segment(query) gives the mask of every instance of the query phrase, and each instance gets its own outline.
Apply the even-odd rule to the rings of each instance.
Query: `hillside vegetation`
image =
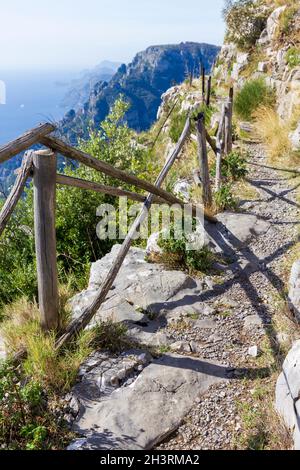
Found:
[[[192,118],[191,137],[186,143],[180,157],[170,172],[164,186],[173,193],[179,181],[184,183],[189,201],[199,204],[202,200],[202,190],[197,180],[199,165],[195,120],[200,112],[205,113],[205,124],[211,138],[215,140],[222,103],[227,99],[230,86],[234,86],[235,99],[234,114],[234,149],[224,159],[222,167],[222,183],[219,190],[213,191],[212,213],[252,209],[261,192],[248,178],[252,155],[247,144],[259,141],[264,147],[270,159],[279,161],[287,167],[299,159],[299,149],[294,145],[292,135],[299,125],[300,111],[295,75],[299,72],[298,2],[229,0],[224,11],[228,28],[226,39],[213,73],[211,101],[209,107],[204,103],[198,69],[182,83],[165,91],[160,86],[147,104],[146,122],[139,122],[133,100],[128,98],[126,88],[99,86],[89,104],[87,116],[94,118],[90,128],[80,120],[80,114],[72,113],[69,118],[75,126],[71,132],[87,138],[78,140],[78,147],[93,156],[150,182],[154,182],[168,155],[181,135],[187,116]],[[83,332],[59,352],[55,348],[56,339],[70,321],[72,315],[67,301],[75,293],[87,287],[90,264],[106,255],[118,240],[99,241],[96,234],[97,219],[96,210],[101,203],[113,204],[118,212],[118,201],[111,197],[79,189],[57,187],[57,253],[59,269],[61,326],[59,332],[43,333],[39,323],[33,229],[33,187],[29,185],[0,241],[0,284],[1,334],[10,355],[26,348],[27,356],[17,371],[9,359],[0,369],[0,447],[7,449],[63,449],[73,437],[65,421],[65,405],[62,398],[74,384],[80,366],[95,348],[117,352],[133,346],[126,335],[126,325],[108,322]],[[277,311],[265,330],[262,338],[255,337],[261,352],[250,359],[246,357],[247,374],[235,377],[235,386],[240,388],[240,410],[242,433],[236,432],[230,446],[236,449],[254,449],[287,448],[290,444],[290,436],[270,405],[270,397],[290,340],[279,345],[276,334],[286,334],[293,324],[290,318],[282,314],[285,307],[283,291],[270,301]],[[149,261],[160,263],[170,269],[179,269],[206,283],[208,273],[214,281],[212,290],[225,279],[226,263],[233,263],[232,259],[223,259],[207,247],[197,252],[188,252],[185,239],[175,240],[173,225],[170,240],[157,240],[162,253]],[[65,174],[100,183],[118,186],[119,182],[85,167],[65,166]],[[246,255],[242,269],[241,289],[246,283],[249,291],[241,296],[241,302],[253,295],[255,307],[264,305],[264,300],[245,276],[246,269],[253,267]],[[112,84],[121,82],[131,86],[130,78],[137,64],[143,64],[143,73],[148,77],[147,61],[139,54],[129,69],[120,69]],[[215,316],[222,327],[226,319],[231,326],[232,308],[225,303],[216,308]],[[276,27],[264,34],[274,8],[282,5],[286,7],[277,18]],[[187,328],[184,319],[180,318],[173,327],[175,337],[185,337]],[[211,184],[213,184],[216,172],[215,154],[210,148],[208,154]],[[234,337],[234,347],[249,343],[237,322],[238,338]],[[152,347],[151,352],[156,357],[170,350],[165,347]],[[245,358],[239,355],[237,369],[242,374]],[[157,49],[151,48],[147,52],[148,59],[157,56]],[[232,286],[236,285],[238,276],[234,270]],[[211,63],[216,50],[212,50],[207,61]],[[135,122],[139,133],[128,126]],[[257,183],[258,174],[254,173],[253,181]],[[191,312],[186,321],[195,319]],[[286,202],[286,198],[279,197],[279,203]],[[264,250],[262,241],[256,248]],[[126,184],[125,189],[138,191]],[[136,241],[136,245],[143,246],[145,242]],[[268,272],[263,266],[259,274]],[[160,103],[160,91],[165,92]],[[158,117],[154,122],[159,102]]]

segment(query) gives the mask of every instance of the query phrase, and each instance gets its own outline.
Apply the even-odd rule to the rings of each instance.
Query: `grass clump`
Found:
[[[251,0],[226,0],[223,15],[227,26],[226,39],[229,42],[234,42],[241,50],[250,50],[255,44],[265,26],[269,11],[261,1],[254,2]]]
[[[163,249],[163,254],[159,256],[158,261],[173,269],[177,268],[186,270],[189,272],[207,272],[211,269],[215,256],[209,249],[209,248],[205,246],[198,250],[188,250],[187,247],[188,241],[185,235],[178,239],[175,236],[175,232],[174,225],[172,225],[170,231],[170,235],[167,239],[160,235],[158,245]]]
[[[292,69],[300,65],[300,49],[296,47],[292,47],[287,51],[286,56],[286,60],[288,64],[290,69]]]
[[[219,190],[214,193],[214,199],[215,207],[217,212],[221,212],[225,210],[229,210],[231,209],[233,210],[237,208],[237,199],[234,197],[233,192],[232,184],[230,183],[223,183],[220,188]]]
[[[234,181],[245,178],[248,172],[246,167],[246,163],[245,159],[240,152],[236,151],[232,151],[223,159],[222,164],[222,172],[224,172],[224,176]]]
[[[7,450],[15,450],[19,449],[28,450],[50,450],[63,449],[73,437],[67,427],[52,413],[52,406],[42,386],[36,379],[32,380],[28,380],[20,369],[16,370],[9,362],[0,363],[0,448]]]
[[[279,28],[278,35],[281,36],[286,36],[290,34],[294,26],[294,21],[295,13],[296,15],[298,9],[297,5],[292,2],[287,2],[283,3],[288,7],[281,13],[279,20]],[[287,5],[285,4],[290,3]]]
[[[282,157],[288,156],[291,152],[291,143],[289,139],[290,123],[288,122],[282,122],[278,114],[271,107],[265,106],[260,106],[253,115],[255,131],[257,135],[263,142],[266,148],[267,153],[270,159],[273,160]]]
[[[265,105],[266,106],[272,106],[275,101],[275,97],[274,92],[271,88],[267,86],[263,78],[258,78],[251,80],[247,81],[238,93],[237,93],[234,105],[234,109],[237,115],[241,118],[248,121],[252,120],[252,116],[259,106]]]
[[[96,347],[114,352],[120,351],[125,346],[126,328],[121,324],[116,324],[111,321],[101,323],[94,328],[80,333],[63,350],[57,351],[55,347],[57,336],[56,332],[44,333],[41,328],[39,318],[39,312],[37,304],[23,298],[4,308],[5,319],[1,326],[1,333],[8,353],[13,354],[23,349],[27,350],[27,357],[23,364],[25,376],[33,377],[47,390],[51,393],[68,391],[75,381],[78,370],[81,364],[91,353]],[[61,299],[61,325],[63,330],[70,319],[70,313],[63,303],[63,295],[67,296],[64,289]]]
[[[222,177],[228,180],[233,181],[237,181],[245,178],[248,172],[246,165],[246,160],[244,156],[238,151],[236,150],[229,153],[226,157],[222,159],[222,165],[221,169]],[[216,173],[216,162],[214,162],[210,169],[211,176],[215,177]]]
[[[61,396],[68,392],[75,382],[79,368],[95,348],[117,352],[121,351],[128,343],[125,326],[108,321],[97,325],[95,328],[82,332],[63,348],[58,351],[55,347],[57,335],[54,331],[46,333],[41,330],[39,319],[39,313],[37,305],[23,297],[4,309],[5,319],[1,326],[1,333],[8,353],[14,353],[25,347],[27,355],[22,365],[16,368],[8,362],[0,364],[0,448],[35,450],[64,448],[72,437],[63,420],[64,411]],[[69,314],[68,310],[64,305],[61,311],[64,316],[62,323],[65,327]],[[67,292],[63,291],[62,299]],[[61,409],[61,413],[56,412]]]
[[[179,113],[178,110],[171,116],[170,123],[169,136],[171,139],[173,143],[177,143],[182,133],[187,117],[184,113]]]
[[[181,107],[177,106],[174,111],[170,118],[170,122],[169,135],[173,143],[177,143],[182,133],[188,116],[188,112],[181,112]],[[208,127],[210,124],[211,118],[215,110],[212,106],[208,107],[204,103],[192,111],[191,115],[192,123],[199,113],[203,113],[205,117],[205,123]]]

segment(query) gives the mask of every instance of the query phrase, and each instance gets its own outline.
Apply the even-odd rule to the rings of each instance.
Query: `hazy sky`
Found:
[[[0,8],[0,69],[57,68],[61,69],[90,67],[105,59],[123,62],[129,62],[137,52],[152,44],[177,43],[183,41],[191,41],[221,44],[223,39],[224,27],[221,15],[224,0],[2,0]]]

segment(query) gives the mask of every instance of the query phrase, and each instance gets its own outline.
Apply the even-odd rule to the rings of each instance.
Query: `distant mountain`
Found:
[[[87,101],[81,109],[69,111],[61,123],[61,131],[74,145],[79,137],[86,137],[87,127],[92,122],[96,128],[106,116],[115,100],[121,95],[132,105],[126,115],[126,120],[130,127],[138,131],[147,130],[155,120],[161,100],[161,95],[171,86],[182,82],[191,70],[195,75],[199,75],[202,62],[208,72],[221,48],[213,45],[187,42],[176,45],[168,45],[152,46],[137,54],[131,63],[127,66],[123,64],[109,82],[100,82],[94,86]]]
[[[68,85],[68,89],[64,98],[61,104],[63,108],[67,109],[71,108],[77,110],[83,106],[84,106],[96,84],[100,82],[109,82],[122,63],[117,62],[103,61],[94,68],[90,70],[84,70],[79,78],[74,80]]]

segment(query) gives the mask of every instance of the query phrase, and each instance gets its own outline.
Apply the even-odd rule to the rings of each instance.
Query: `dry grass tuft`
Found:
[[[108,349],[114,352],[122,350],[128,345],[126,334],[126,328],[121,324],[115,324],[110,321],[101,324],[90,330],[81,332],[70,344],[61,351],[56,351],[55,346],[57,336],[56,332],[44,333],[41,328],[39,311],[37,304],[24,297],[3,308],[4,320],[1,325],[1,332],[8,354],[13,354],[23,349],[27,350],[27,357],[23,365],[25,374],[39,383],[47,390],[51,392],[65,392],[70,389],[75,380],[79,368],[82,363],[91,353],[95,349]],[[71,313],[68,307],[68,300],[73,293],[69,286],[60,286],[60,314],[61,324],[64,328],[69,322]]]
[[[254,127],[256,135],[262,140],[266,148],[267,153],[271,161],[289,156],[292,150],[291,143],[289,139],[290,123],[283,123],[274,109],[266,106],[261,106],[253,113],[254,121]]]

